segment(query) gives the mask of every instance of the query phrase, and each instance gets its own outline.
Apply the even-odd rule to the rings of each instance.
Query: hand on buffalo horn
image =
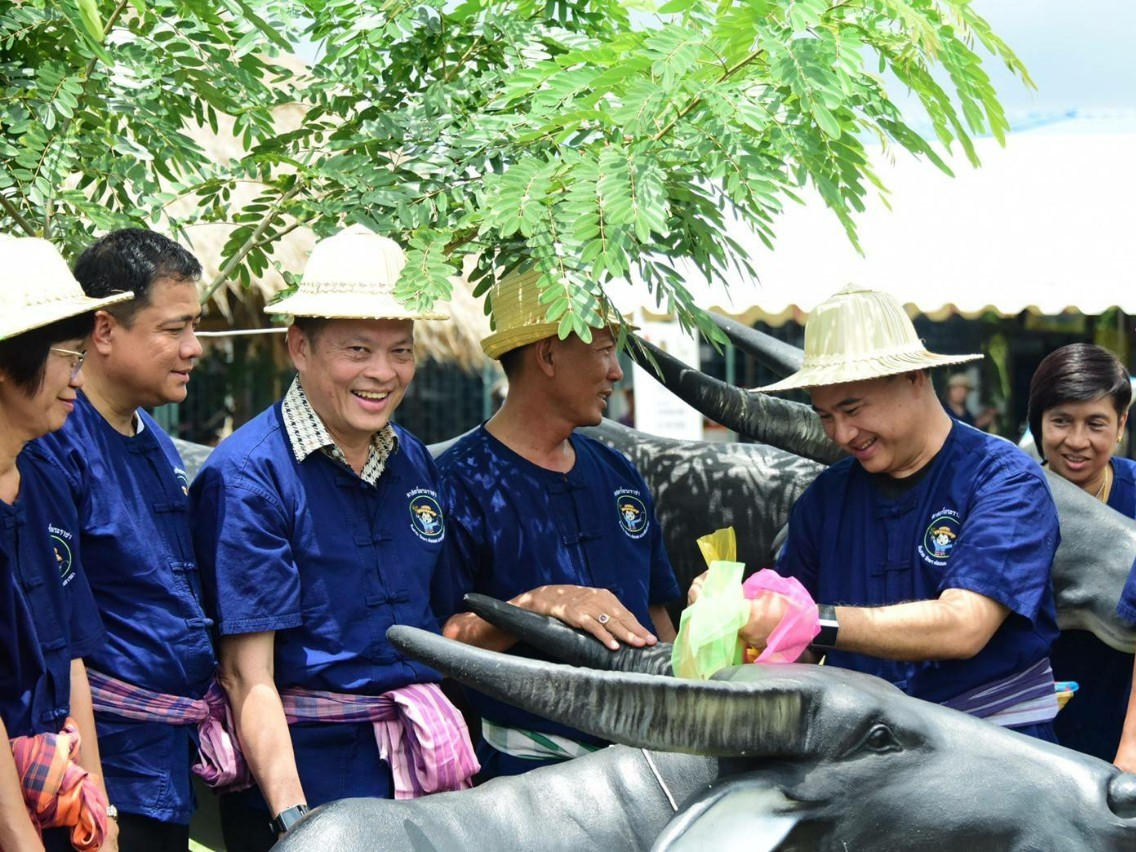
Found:
[[[638,622],[634,615],[625,609],[616,596],[606,589],[571,585],[545,585],[516,597],[510,603],[538,613],[554,617],[569,625],[589,632],[611,650],[618,650],[621,642],[636,647],[654,645],[658,640],[653,633]]]

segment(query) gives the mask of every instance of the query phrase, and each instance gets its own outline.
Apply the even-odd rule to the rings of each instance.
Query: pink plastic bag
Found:
[[[783,577],[771,569],[762,569],[749,577],[743,584],[743,594],[748,599],[753,599],[762,594],[775,594],[784,598],[788,605],[786,611],[778,625],[768,637],[767,645],[754,662],[761,663],[788,663],[796,661],[820,631],[819,617],[815,602],[797,579]]]

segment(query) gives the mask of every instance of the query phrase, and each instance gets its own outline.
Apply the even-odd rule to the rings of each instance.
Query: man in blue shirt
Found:
[[[117,291],[133,290],[136,299],[99,311],[86,345],[85,382],[65,427],[37,442],[64,474],[81,521],[80,539],[88,577],[109,635],[106,645],[87,657],[108,792],[120,813],[120,845],[124,852],[186,852],[194,807],[190,768],[196,754],[196,727],[189,721],[141,721],[126,716],[105,700],[103,686],[116,681],[153,694],[200,700],[209,686],[216,664],[190,537],[186,474],[177,449],[144,408],[184,400],[190,373],[202,350],[193,332],[201,316],[196,285],[202,268],[191,253],[164,236],[141,228],[114,231],[86,248],[76,263],[75,274],[88,296],[105,297]]]
[[[617,451],[575,432],[576,427],[599,424],[615,384],[623,377],[611,328],[593,329],[588,342],[573,334],[562,340],[545,318],[546,306],[540,303],[538,272],[506,275],[490,292],[496,331],[482,342],[487,356],[499,359],[510,384],[502,408],[488,421],[440,456],[454,567],[435,583],[453,615],[443,628],[446,636],[487,648],[542,658],[540,653],[463,609],[461,595],[476,591],[561,620],[589,632],[611,648],[673,640],[675,632],[664,604],[680,595],[646,484],[632,463]],[[477,693],[469,697],[482,718],[481,778],[516,774],[602,747],[602,741]]]
[[[782,574],[796,576],[818,602],[821,631],[814,645],[831,664],[876,674],[915,696],[950,706],[1052,742],[1057,707],[1048,653],[1057,632],[1050,568],[1059,539],[1057,512],[1041,469],[1013,445],[951,419],[936,398],[928,369],[982,357],[937,355],[926,351],[901,306],[888,294],[849,287],[819,306],[807,320],[803,369],[762,391],[807,388],[828,436],[850,455],[821,474],[799,500],[791,513],[788,540],[776,566]],[[750,621],[739,634],[759,649],[783,616],[784,601],[768,594],[752,601]],[[696,600],[701,582],[696,580],[690,595]]]
[[[394,242],[355,226],[317,244],[297,291],[265,311],[294,318],[286,339],[298,375],[283,400],[238,429],[213,452],[190,488],[195,540],[209,604],[220,633],[220,680],[230,699],[240,742],[258,789],[222,797],[222,814],[228,850],[265,850],[313,806],[351,796],[400,797],[466,786],[476,767],[464,722],[436,687],[440,674],[400,653],[385,638],[389,626],[401,624],[439,632],[429,588],[448,532],[434,462],[423,444],[390,420],[415,374],[414,320],[446,319],[445,313],[407,308],[392,294],[406,258]],[[413,740],[437,743],[408,762],[400,745]],[[438,771],[438,783],[417,776],[415,768]],[[421,714],[424,737],[410,717]]]

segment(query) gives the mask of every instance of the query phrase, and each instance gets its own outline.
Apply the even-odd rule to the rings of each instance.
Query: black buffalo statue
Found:
[[[669,646],[610,653],[589,638],[544,617],[471,595],[473,608],[497,624],[577,664],[554,665],[471,648],[410,627],[393,627],[387,635],[405,652],[486,693],[624,745],[518,777],[497,779],[475,789],[406,801],[350,798],[318,807],[274,848],[280,852],[369,852],[373,850],[761,850],[845,852],[849,850],[1007,852],[1021,851],[1108,852],[1136,849],[1136,777],[1097,759],[1020,735],[967,715],[910,697],[873,676],[818,665],[744,666],[726,669],[707,682],[668,678]]]

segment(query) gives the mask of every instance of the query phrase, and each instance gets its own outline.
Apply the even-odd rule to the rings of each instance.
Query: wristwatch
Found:
[[[119,820],[119,814],[116,806],[112,804],[108,804],[106,810],[106,815],[108,819],[113,820],[116,824]]]
[[[282,811],[272,820],[271,825],[272,830],[278,835],[286,833],[309,812],[309,808],[307,804],[298,804]]]
[[[835,649],[837,642],[839,627],[834,606],[825,604],[818,604],[818,611],[820,631],[811,643],[813,647],[824,649]]]

